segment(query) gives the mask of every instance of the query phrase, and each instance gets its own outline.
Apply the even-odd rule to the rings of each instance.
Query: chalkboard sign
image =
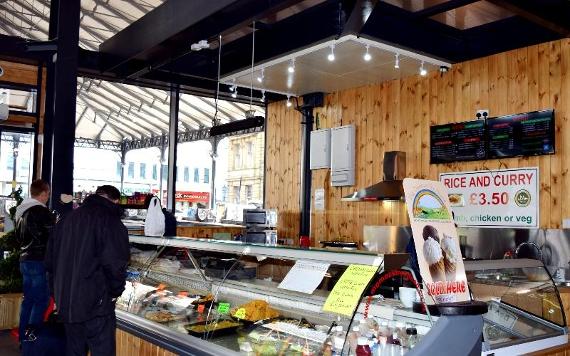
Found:
[[[551,154],[555,154],[555,129],[554,114],[553,110],[545,110],[499,117],[487,120],[488,158],[499,158]]]
[[[444,163],[458,161],[468,161],[486,159],[485,120],[478,120],[473,121],[434,126],[430,126],[430,163]]]

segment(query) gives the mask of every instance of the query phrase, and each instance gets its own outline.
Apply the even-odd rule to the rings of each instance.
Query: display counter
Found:
[[[245,227],[235,224],[228,224],[205,222],[181,221],[177,221],[177,236],[181,237],[204,238],[225,238],[229,240],[233,238],[233,236],[243,233]],[[122,220],[131,235],[144,235],[144,221],[140,220]]]
[[[337,251],[318,249],[302,249],[203,239],[131,236],[132,258],[126,290],[117,303],[119,329],[147,342],[178,354],[257,354],[272,355],[331,354],[335,349],[337,354],[349,355],[356,346],[355,326],[359,326],[359,335],[368,337],[377,354],[404,353],[444,344],[438,335],[456,335],[462,327],[473,332],[468,323],[462,322],[451,329],[447,316],[425,315],[404,307],[399,300],[374,296],[366,320],[363,314],[367,298],[362,298],[354,315],[348,316],[322,311],[325,300],[348,265],[356,264],[374,266],[378,273],[402,266],[402,256],[355,251]],[[560,306],[556,287],[540,263],[532,260],[511,260],[507,261],[479,261],[466,264],[469,285],[475,299],[486,303],[487,314],[471,317],[471,321],[481,320],[481,329],[476,337],[476,344],[485,355],[517,354],[543,350],[564,344],[567,340],[564,311]],[[329,264],[323,280],[312,295],[279,288],[279,283],[295,263],[300,260]],[[481,334],[485,336],[482,344],[478,341]]]

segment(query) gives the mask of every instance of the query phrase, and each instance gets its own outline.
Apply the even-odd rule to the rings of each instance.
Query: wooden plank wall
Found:
[[[174,356],[175,354],[158,346],[151,343],[122,330],[117,328],[116,333],[116,356]]]
[[[397,225],[408,224],[404,203],[382,202],[349,203],[340,201],[341,197],[357,189],[374,183],[381,179],[381,164],[384,151],[399,150],[407,152],[407,177],[435,179],[443,172],[538,166],[540,170],[540,226],[544,228],[559,228],[563,218],[570,217],[570,205],[561,203],[561,199],[569,196],[570,180],[568,173],[570,166],[570,124],[568,120],[570,112],[570,40],[564,39],[507,52],[454,65],[447,74],[431,73],[425,78],[418,76],[333,93],[326,96],[324,107],[317,109],[321,129],[354,123],[356,127],[356,183],[354,187],[330,188],[330,175],[328,170],[313,171],[312,189],[324,188],[326,211],[312,214],[312,241],[336,239],[362,242],[363,225]],[[489,109],[492,116],[511,114],[554,107],[556,118],[556,155],[434,165],[429,165],[429,126],[473,119],[477,109]],[[300,131],[298,115],[294,110],[285,110],[283,103],[273,103],[268,107],[268,127],[269,133],[266,190],[266,204],[287,212],[296,207],[299,161],[290,161],[299,157],[300,142],[297,135],[283,136]],[[298,222],[287,220],[287,225],[280,228],[280,233],[293,233]],[[286,173],[292,171],[296,173],[291,176]]]
[[[300,188],[301,132],[301,116],[299,112],[291,108],[287,108],[285,102],[273,103],[267,114],[266,137],[265,196],[266,208],[277,209],[279,213],[278,218],[279,233],[280,238],[294,238],[298,236],[300,221]]]

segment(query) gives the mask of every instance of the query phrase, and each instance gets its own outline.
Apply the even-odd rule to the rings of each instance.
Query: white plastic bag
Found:
[[[162,211],[160,203],[157,197],[153,197],[150,202],[147,212],[145,223],[145,227],[144,231],[146,236],[163,236],[165,232],[165,217]]]

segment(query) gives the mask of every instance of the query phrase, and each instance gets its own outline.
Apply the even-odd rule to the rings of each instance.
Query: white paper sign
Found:
[[[277,288],[290,290],[308,294],[312,294],[321,282],[330,265],[327,263],[321,263],[299,260],[295,264]]]
[[[315,199],[314,206],[316,211],[324,211],[325,209],[325,194],[324,189],[320,188],[319,189],[315,189]]]
[[[469,172],[447,173],[440,174],[440,180],[448,190],[452,210],[455,216],[455,222],[460,226],[497,227],[507,226],[512,227],[522,227],[531,228],[539,226],[539,209],[538,168],[527,168]]]

